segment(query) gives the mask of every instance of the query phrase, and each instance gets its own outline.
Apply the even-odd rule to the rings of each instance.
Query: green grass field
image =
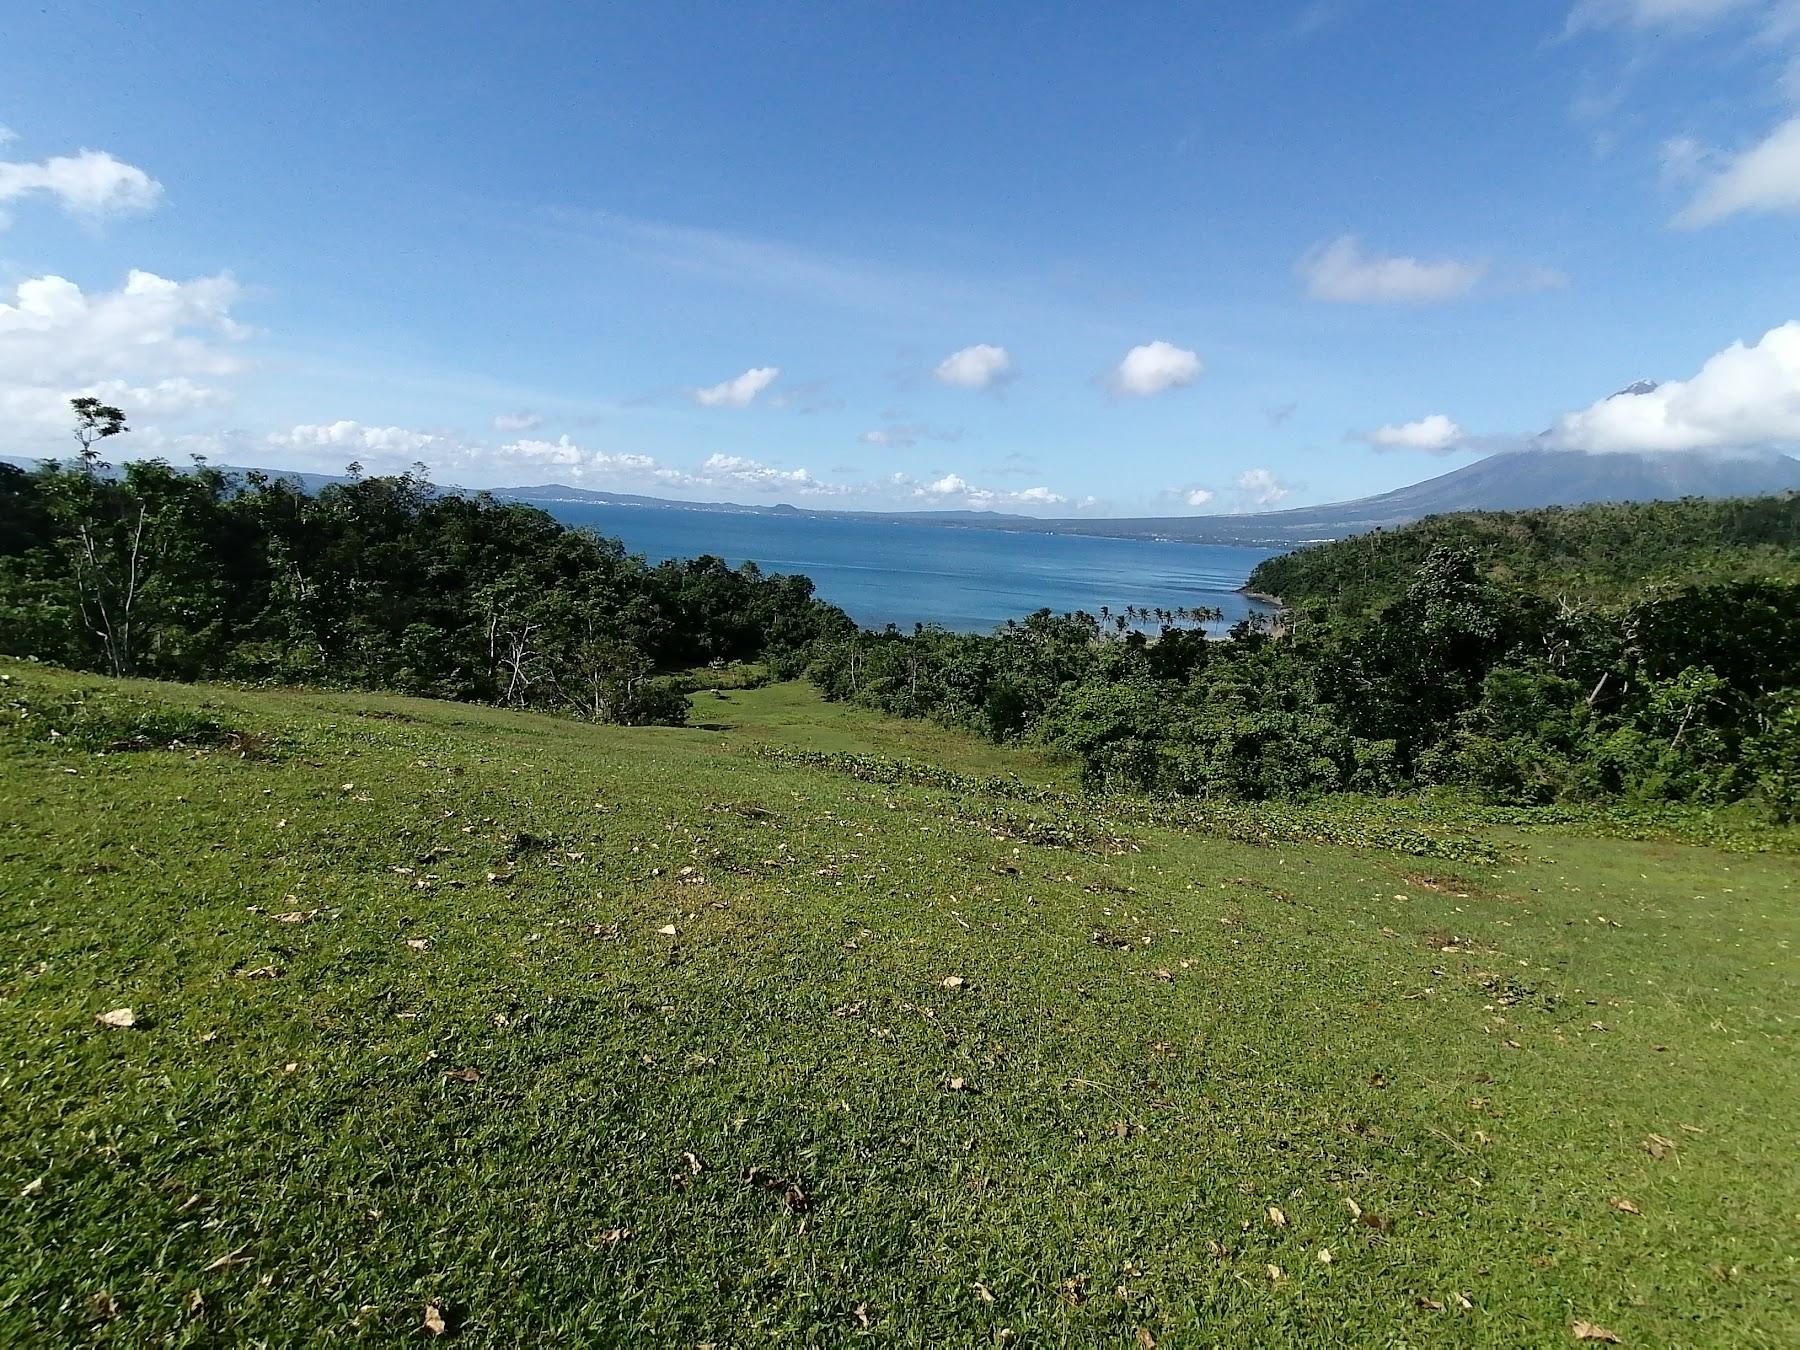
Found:
[[[1300,837],[1262,846],[1135,812],[989,797],[979,787],[884,783],[770,757],[766,747],[872,754],[1054,785],[1067,776],[1050,761],[820,703],[801,685],[695,696],[694,729],[616,729],[403,698],[115,684],[13,664],[0,666],[0,1187],[0,1343],[429,1340],[428,1319],[463,1343],[1054,1345],[1572,1344],[1581,1322],[1635,1345],[1779,1346],[1800,1342],[1798,878],[1794,857],[1488,828],[1460,860]],[[1036,823],[1060,811],[1071,842],[1051,847]],[[139,728],[159,748],[96,754]],[[133,1028],[96,1020],[127,1007]]]

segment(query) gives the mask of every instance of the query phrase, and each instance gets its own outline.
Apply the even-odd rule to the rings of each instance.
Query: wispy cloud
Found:
[[[748,370],[733,378],[709,387],[692,389],[689,394],[695,403],[707,407],[745,408],[755,401],[758,395],[780,376],[779,367],[761,367]]]
[[[1312,0],[1298,11],[1289,28],[1290,35],[1298,39],[1309,39],[1332,27],[1345,17],[1348,6],[1347,0]]]
[[[1800,211],[1800,114],[1783,122],[1759,142],[1734,155],[1712,156],[1677,142],[1677,154],[1688,157],[1684,168],[1710,159],[1719,166],[1703,175],[1701,185],[1692,200],[1672,221],[1678,228],[1696,229],[1712,225],[1738,214]],[[1665,166],[1669,150],[1665,145]]]
[[[1781,10],[1788,0],[1577,0],[1566,21],[1565,33],[1573,35],[1592,30],[1621,27],[1651,32],[1667,32],[1671,30],[1705,31],[1722,21],[1764,10]]]
[[[156,206],[163,194],[163,186],[144,171],[105,152],[84,149],[71,156],[58,156],[37,162],[0,161],[0,205],[36,196],[48,197],[71,215],[96,220],[109,215],[146,211]]]
[[[863,444],[888,448],[910,448],[922,440],[938,442],[953,442],[959,440],[962,434],[961,429],[944,429],[921,423],[894,423],[883,427],[870,430],[861,434],[859,439]]]
[[[1428,260],[1410,256],[1367,254],[1356,236],[1346,235],[1309,251],[1297,262],[1295,271],[1305,283],[1311,299],[1336,303],[1387,304],[1433,304],[1467,295],[1488,272],[1489,265],[1484,261],[1449,259]]]

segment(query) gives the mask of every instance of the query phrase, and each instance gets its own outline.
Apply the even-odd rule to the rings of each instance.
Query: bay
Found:
[[[813,579],[818,597],[839,606],[864,627],[938,625],[953,631],[984,632],[1038,609],[1120,612],[1129,604],[1163,609],[1203,606],[1224,610],[1223,627],[1268,607],[1238,592],[1252,569],[1276,551],[1248,547],[1029,533],[881,520],[851,520],[546,500],[533,502],[566,523],[621,539],[628,551],[655,561],[711,554],[735,565],[754,560],[765,572],[802,573]]]

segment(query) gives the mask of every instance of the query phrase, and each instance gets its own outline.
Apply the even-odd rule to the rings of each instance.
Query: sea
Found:
[[[1039,609],[1123,612],[1128,604],[1156,608],[1213,607],[1225,612],[1220,629],[1268,606],[1239,592],[1253,567],[1276,551],[1248,547],[1017,532],[968,527],[557,501],[536,501],[561,521],[621,539],[628,551],[655,562],[711,554],[735,565],[752,560],[766,572],[807,574],[814,582],[817,596],[838,606],[865,628],[936,625],[952,631],[985,632]]]

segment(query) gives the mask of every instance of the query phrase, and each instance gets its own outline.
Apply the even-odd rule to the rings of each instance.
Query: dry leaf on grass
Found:
[[[1317,1253],[1317,1260],[1322,1264],[1329,1265],[1333,1263],[1334,1259],[1333,1254],[1329,1248],[1321,1248]]]
[[[1267,1210],[1268,1221],[1275,1227],[1287,1227],[1287,1218],[1283,1210],[1271,1205]]]
[[[1136,1343],[1144,1350],[1155,1350],[1157,1343],[1155,1336],[1147,1327],[1137,1326],[1135,1334]]]
[[[675,925],[670,924],[661,927],[657,930],[659,934],[672,937],[677,935],[678,931]]]
[[[249,1255],[251,1248],[247,1245],[235,1249],[216,1259],[201,1269],[204,1274],[247,1263],[253,1258]]]
[[[443,1076],[445,1080],[462,1082],[471,1084],[479,1081],[481,1074],[471,1066],[445,1072]]]
[[[451,1329],[450,1323],[446,1310],[442,1304],[436,1301],[430,1301],[425,1306],[423,1316],[423,1327],[431,1336],[440,1337],[448,1334]]]
[[[96,1021],[105,1026],[124,1029],[134,1028],[137,1024],[135,1012],[131,1007],[123,1007],[96,1015]]]
[[[966,981],[963,977],[954,975],[944,978],[941,982],[941,987],[947,990],[959,990],[965,986]]]
[[[1600,1342],[1610,1344],[1621,1344],[1621,1339],[1617,1334],[1610,1330],[1587,1321],[1575,1321],[1571,1326],[1571,1333],[1576,1340]]]
[[[405,945],[413,950],[420,951],[428,950],[431,945],[431,940],[427,938],[414,938],[405,940]]]
[[[1609,1203],[1614,1209],[1627,1214],[1635,1215],[1642,1214],[1639,1206],[1629,1200],[1621,1198],[1613,1198]]]
[[[1415,1300],[1416,1306],[1422,1310],[1433,1311],[1442,1311],[1444,1306],[1442,1302],[1430,1298],[1420,1297]]]
[[[1654,1159],[1659,1160],[1676,1151],[1676,1145],[1674,1141],[1661,1135],[1652,1133],[1641,1142],[1640,1147]]]

